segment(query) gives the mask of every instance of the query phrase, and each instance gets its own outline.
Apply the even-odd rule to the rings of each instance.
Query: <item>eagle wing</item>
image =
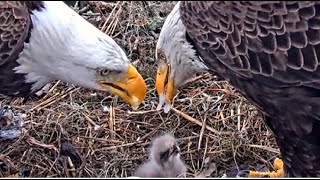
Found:
[[[180,9],[181,20],[186,27],[187,32],[206,65],[217,74],[225,78],[264,113],[265,121],[275,134],[285,165],[286,172],[291,176],[305,177],[307,176],[316,177],[320,175],[320,84],[320,70],[319,66],[320,56],[320,6],[318,1],[281,1],[277,2],[271,1],[227,1],[205,2],[195,1],[193,2],[181,2]]]
[[[182,20],[186,26],[188,34],[197,42],[198,48],[202,49],[211,58],[206,60],[206,64],[215,69],[224,67],[230,69],[234,72],[243,76],[254,79],[269,86],[282,87],[305,85],[319,89],[320,71],[318,67],[320,58],[320,7],[319,2],[289,1],[281,1],[277,2],[267,1],[226,1],[210,2],[182,2],[180,8]],[[220,62],[213,62],[212,59],[216,59]]]
[[[18,1],[1,1],[0,4],[0,65],[1,65],[9,61],[13,56],[16,57],[23,47],[24,42],[28,36],[29,28],[31,23],[28,8],[27,6],[28,2]]]

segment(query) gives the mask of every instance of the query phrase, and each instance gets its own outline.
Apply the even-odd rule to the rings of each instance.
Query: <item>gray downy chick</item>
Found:
[[[134,176],[141,177],[166,177],[185,178],[187,169],[186,166],[180,156],[180,148],[178,147],[176,139],[171,135],[165,134],[158,137],[153,140],[152,144],[150,149],[149,160],[138,168],[135,172]]]

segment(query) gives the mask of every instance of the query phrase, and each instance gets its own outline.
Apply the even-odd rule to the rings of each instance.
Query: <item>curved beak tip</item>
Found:
[[[103,81],[99,82],[100,86],[100,90],[101,89],[105,91],[109,91],[117,95],[126,102],[131,105],[131,106],[133,110],[137,110],[140,105],[144,100],[146,96],[147,92],[147,86],[144,79],[134,66],[130,65],[128,69],[128,72],[125,79],[121,81],[114,82],[110,82],[110,81],[106,83]]]
[[[133,80],[128,80],[125,84],[126,88],[130,94],[128,98],[129,98],[128,102],[129,102],[133,110],[137,110],[140,105],[144,100],[146,96],[147,92],[147,86],[143,77],[142,76],[133,65],[130,65],[128,69],[128,73],[127,75],[128,79],[130,79],[130,77],[135,77]]]
[[[171,106],[172,107],[170,103],[166,103],[168,104],[165,104],[164,108],[164,112],[167,113],[171,110]]]
[[[135,106],[136,105],[132,105],[131,107],[135,112],[139,107],[139,105]]]
[[[156,89],[159,96],[159,103],[156,110],[158,111],[162,109],[163,108],[165,113],[168,113],[170,110],[172,105],[171,104],[172,101],[176,93],[176,86],[175,88],[173,77],[170,77],[171,69],[171,67],[169,63],[168,65],[161,67],[163,66],[159,66],[157,71],[156,84]]]
[[[144,98],[142,100],[138,100],[140,99],[134,96],[131,98],[133,99],[131,105],[131,106],[133,110],[137,110],[142,102]]]

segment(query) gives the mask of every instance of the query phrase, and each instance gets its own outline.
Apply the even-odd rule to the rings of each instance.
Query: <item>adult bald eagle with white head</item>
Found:
[[[145,97],[147,88],[143,78],[127,58],[125,53],[113,39],[88,22],[70,8],[63,1],[2,1],[0,4],[0,94],[11,96],[27,96],[39,90],[45,85],[54,80],[60,80],[67,83],[71,83],[83,87],[98,90],[110,92],[117,95],[136,109]]]
[[[209,70],[229,82],[262,112],[264,120],[274,133],[284,164],[284,169],[286,176],[305,177],[320,177],[320,70],[319,66],[320,56],[320,2],[316,1],[203,1],[193,2],[179,2],[167,18],[164,24],[158,39],[156,57],[158,61],[158,68],[156,86],[160,99],[159,108],[165,103],[167,111],[178,88],[182,86],[196,72]]]

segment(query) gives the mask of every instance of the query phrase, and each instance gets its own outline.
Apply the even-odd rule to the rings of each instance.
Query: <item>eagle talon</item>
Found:
[[[253,171],[249,171],[249,173],[248,177],[251,178],[267,177],[272,178],[283,178],[284,176],[284,172],[283,161],[281,159],[277,158],[274,161],[274,165],[275,171],[269,172],[271,171],[265,172]]]

